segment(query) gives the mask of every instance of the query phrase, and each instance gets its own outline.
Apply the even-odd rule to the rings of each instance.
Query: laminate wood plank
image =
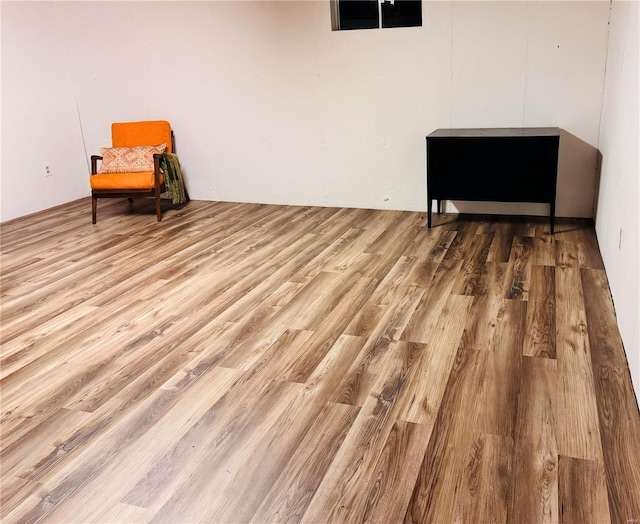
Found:
[[[602,462],[602,449],[600,440],[598,416],[586,319],[579,268],[558,268],[556,272],[556,318],[558,333],[557,339],[558,381],[558,412],[557,435],[558,452],[562,455]]]
[[[478,426],[486,433],[512,438],[515,430],[518,400],[520,388],[522,351],[525,333],[523,329],[527,312],[527,304],[523,301],[515,301],[502,299],[497,315],[495,332],[487,356],[485,378],[480,391],[482,402]]]
[[[371,396],[365,403],[313,497],[301,521],[306,522],[317,522],[322,520],[341,521],[362,520],[365,510],[366,501],[360,494],[362,490],[366,489],[382,449],[395,420],[394,415],[398,408],[396,401],[401,388],[405,381],[407,370],[404,364],[407,360],[403,353],[407,348],[401,344],[394,348],[398,358],[392,374],[381,376],[378,383],[372,389],[382,391],[378,396]]]
[[[211,345],[210,340],[220,335],[230,328],[225,324],[212,324],[208,329],[199,331],[191,337],[188,331],[180,330],[180,322],[176,321],[155,329],[150,333],[145,334],[126,345],[118,355],[100,370],[93,380],[77,391],[67,402],[66,408],[89,412],[93,412],[109,400],[120,391],[136,380],[148,370],[148,361],[153,360],[164,365],[156,380],[167,377],[206,348],[210,349]]]
[[[299,307],[295,304],[298,311],[291,323],[291,327],[295,329],[318,330],[324,322],[328,315],[354,292],[354,287],[361,291],[364,288],[372,287],[370,292],[367,296],[368,299],[371,294],[378,285],[378,282],[366,277],[356,279],[357,284],[354,286],[354,279],[349,275],[341,275],[337,278],[334,278],[325,288],[323,294],[313,297],[316,299],[307,307],[303,306]],[[367,260],[363,257],[361,264],[366,265]]]
[[[397,234],[393,238],[393,244],[387,246],[383,253],[379,255],[374,259],[374,263],[367,267],[364,275],[378,280],[383,281],[386,275],[393,269],[399,258],[403,256],[405,252],[411,244],[418,227],[414,217],[414,221],[409,223],[409,227]]]
[[[394,300],[386,305],[372,333],[368,333],[368,339],[358,358],[346,373],[342,382],[332,396],[332,401],[358,405],[362,405],[371,392],[370,385],[376,382],[380,369],[384,369],[384,365],[379,361],[385,359],[388,350],[393,344],[395,338],[401,333],[418,303],[419,299],[422,295],[422,290],[410,287],[406,289],[395,289],[387,294],[386,300]],[[419,344],[412,343],[410,354],[418,354],[422,349]],[[388,290],[387,286],[380,284],[379,289]],[[344,333],[350,333],[349,327],[353,324],[353,320]]]
[[[399,297],[404,296],[407,292],[407,288],[412,286],[406,284],[406,276],[415,264],[416,260],[410,257],[400,256],[390,270],[379,283],[375,291],[370,298],[370,302],[377,305],[384,306],[389,309],[393,308]]]
[[[93,478],[86,481],[82,488],[88,492],[97,490],[109,479],[117,478],[117,489],[113,489],[109,496],[111,501],[122,500],[140,507],[145,507],[145,497],[155,497],[164,483],[174,481],[180,469],[170,461],[166,461],[166,457],[177,441],[185,438],[201,424],[203,417],[211,416],[212,406],[216,406],[243,377],[241,371],[222,368],[213,368],[208,372],[199,374],[192,372],[182,377],[180,381],[171,386],[161,389],[166,396],[177,392],[188,391],[194,393],[193,398],[184,396],[177,401],[175,408],[171,410],[137,440],[131,443],[124,452],[112,457],[88,452],[81,458],[87,466],[96,465],[100,466],[100,470]],[[149,490],[145,491],[149,477],[153,473],[157,474],[164,469],[165,475],[160,475],[161,482],[149,486]],[[116,439],[121,433],[122,427],[115,425],[112,432]],[[184,456],[190,452],[186,448],[180,451]],[[195,455],[202,450],[191,451]]]
[[[130,456],[126,452],[130,446],[138,444],[138,440],[163,419],[177,403],[191,400],[179,394],[199,381],[193,379],[184,382],[181,386],[170,391],[158,390],[141,401],[135,403],[135,409],[122,410],[122,399],[110,406],[111,410],[103,415],[103,420],[94,422],[94,426],[78,430],[86,436],[74,436],[69,443],[72,452],[76,443],[98,433],[96,444],[80,456],[80,461],[71,467],[61,467],[49,475],[43,490],[38,495],[36,501],[32,498],[25,500],[24,507],[17,506],[16,510],[24,521],[45,520],[63,522],[71,519],[90,520],[90,514],[103,506],[111,506],[118,494],[117,489],[104,494],[104,485],[120,488],[136,478],[133,474],[144,474],[135,468]],[[227,380],[220,380],[223,376],[218,373],[211,373],[200,385],[206,382],[210,391],[204,399],[222,394],[228,386],[228,380],[236,381],[235,372],[226,370]],[[117,483],[105,484],[100,476],[113,471],[118,475]],[[75,497],[82,499],[86,492],[93,494],[93,504],[78,506]],[[134,457],[143,456],[141,449],[154,453],[158,450],[147,443],[147,447],[139,448]],[[180,424],[170,424],[171,431],[185,431]],[[124,462],[128,467],[121,468],[125,456],[130,459]],[[174,415],[181,416],[183,410],[177,410]],[[221,389],[215,387],[216,381],[220,383]],[[186,410],[187,417],[193,411]],[[125,401],[132,402],[126,396]]]
[[[106,365],[116,357],[117,349],[112,353],[100,350],[111,348],[111,344],[124,345],[135,329],[140,326],[142,319],[138,318],[137,324],[134,320],[128,324],[128,329],[123,329],[108,340],[103,334],[95,333],[96,343],[77,350],[73,355],[73,360],[65,360],[63,354],[58,354],[57,358],[64,358],[58,362],[52,362],[30,385],[29,389],[24,388],[24,377],[29,375],[29,369],[22,368],[2,380],[4,412],[1,419],[2,425],[2,438],[14,438],[35,424],[51,410],[64,405],[72,395],[88,381],[92,380]],[[82,355],[91,357],[98,353],[99,358],[94,358],[87,364]]]
[[[555,245],[556,257],[555,264],[558,268],[562,269],[579,267],[578,250],[577,245],[574,241],[563,239],[565,240],[556,240]]]
[[[456,494],[460,491],[467,464],[467,454],[472,447],[478,419],[479,397],[472,393],[482,381],[485,371],[487,352],[466,349],[460,346],[455,358],[429,442],[409,504],[404,518],[404,522],[452,522],[455,512]]]
[[[454,285],[454,278],[462,266],[462,260],[451,259],[442,261],[432,280],[431,284],[426,291],[423,299],[415,311],[406,327],[401,339],[413,342],[426,343],[431,339],[434,328],[440,313],[443,309]]]
[[[417,308],[423,299],[426,292],[424,288],[410,286],[405,291],[393,305],[386,305],[385,308],[390,308],[391,315],[384,317],[388,322],[385,330],[388,337],[394,340],[400,340],[409,322]]]
[[[585,522],[595,522],[605,524],[611,522],[607,497],[607,493],[603,467],[601,462],[596,462],[560,455],[558,468],[560,523]]]
[[[449,234],[451,233],[438,228],[428,228],[420,227],[402,255],[413,258],[417,258],[432,250],[434,246],[438,243],[441,236],[446,233]]]
[[[320,256],[309,262],[302,272],[308,280],[320,272],[341,272],[345,270],[346,266],[346,262],[340,262],[339,258],[345,256],[345,252],[348,253],[350,261],[362,260],[363,249],[352,249],[360,243],[363,237],[367,237],[369,233],[367,230],[356,228],[349,228],[338,238],[327,246]]]
[[[335,390],[331,398],[332,402],[352,404],[362,406],[371,395],[380,394],[374,388],[375,384],[379,382],[382,373],[386,370],[392,368],[388,360],[395,358],[395,353],[398,345],[402,345],[409,361],[406,365],[409,370],[415,359],[419,358],[420,354],[426,350],[426,346],[422,344],[401,342],[392,340],[385,331],[376,331],[369,338],[358,356],[346,373],[340,384]]]
[[[590,347],[592,363],[595,371],[598,366],[626,367],[627,363],[624,346],[615,322],[615,310],[605,271],[584,269],[580,273],[586,318],[586,324]]]
[[[289,226],[293,218],[301,212],[304,208],[300,206],[267,206],[274,211],[258,221],[253,223],[253,227],[257,227],[269,230],[277,230]]]
[[[234,520],[249,521],[268,493],[316,418],[320,414],[328,396],[340,379],[343,367],[354,358],[354,353],[362,348],[362,340],[355,337],[343,336],[331,350],[329,358],[325,358],[318,373],[314,373],[305,387],[299,391],[297,396],[251,452],[250,456],[230,476],[225,486],[208,507],[207,513],[213,521],[225,522]],[[256,460],[256,456],[265,458]]]
[[[465,322],[468,317],[473,301],[473,297],[456,295],[451,295],[447,301],[435,326],[430,340],[425,351],[421,352],[420,357],[416,362],[412,373],[407,380],[408,384],[402,394],[401,403],[401,410],[397,418],[401,420],[432,426],[437,416],[451,370],[454,363],[463,332]]]
[[[461,487],[456,496],[453,513],[455,522],[475,522],[482,523],[486,522],[505,523],[507,519],[507,514],[510,501],[513,464],[513,438],[490,434],[479,434],[474,439],[463,474]]]
[[[479,286],[479,281],[481,277],[481,273],[487,258],[490,247],[493,239],[493,235],[475,235],[472,240],[471,251],[470,255],[465,261],[463,265],[462,270],[456,278],[452,291],[453,294],[468,295],[475,295]]]
[[[268,247],[273,253],[265,258],[265,254],[255,253],[249,254],[252,259],[262,259],[263,264],[256,264],[254,270],[266,269],[270,267],[277,267],[279,264],[278,260],[272,260],[273,254],[277,253],[276,258],[285,253],[297,253],[300,249],[296,246],[303,237],[306,242],[313,243],[315,256],[328,247],[332,243],[327,238],[332,239],[334,235],[340,235],[350,229],[349,214],[338,211],[326,217],[325,221],[319,224],[312,230],[305,228],[303,223],[297,223],[295,227],[289,227],[287,234],[289,241],[284,248],[272,242]],[[230,256],[222,257],[219,262],[220,266],[235,270],[244,264],[246,256],[240,256],[235,250],[229,252]],[[304,261],[303,266],[310,263],[313,257]],[[325,230],[329,232],[326,236],[319,233]],[[264,262],[265,259],[269,261],[265,268]],[[263,232],[260,228],[256,232]]]
[[[326,221],[332,216],[338,212],[342,208],[328,207],[305,207],[302,211],[297,213],[297,215],[293,217],[291,222],[295,224],[300,224],[308,231],[314,230],[318,226]]]
[[[158,362],[127,387],[120,391],[97,410],[94,417],[88,418],[84,424],[73,426],[75,430],[67,439],[62,434],[60,439],[48,448],[43,446],[42,451],[36,449],[30,457],[38,459],[27,464],[19,474],[34,479],[42,479],[54,472],[63,465],[72,461],[87,448],[92,447],[102,434],[117,426],[122,418],[137,404],[145,405],[149,397],[153,397],[156,390],[152,387],[156,384],[163,384],[157,391],[164,392],[158,394],[161,399],[166,398],[173,402],[172,392],[182,392],[190,387],[212,368],[200,362],[199,366],[194,367],[185,374],[178,374],[178,378],[170,388],[162,383],[169,377],[172,376],[184,361],[183,355],[191,356],[187,349],[183,348],[177,356],[172,355]],[[39,426],[34,426],[25,437],[30,437],[31,433],[39,434]],[[208,358],[216,361],[216,355]],[[220,380],[221,384],[225,384],[225,380]],[[212,388],[212,395],[217,389]],[[201,340],[208,338],[204,335]]]
[[[0,517],[3,522],[8,522],[7,515],[26,499],[36,497],[41,488],[39,483],[18,477],[10,476],[3,472],[2,490],[0,492]]]
[[[328,403],[325,407],[300,443],[291,459],[271,488],[251,520],[256,523],[269,522],[299,522],[306,510],[312,497],[339,449],[359,412],[360,407],[341,404]]]
[[[627,369],[603,365],[598,365],[594,370],[594,376],[600,426],[600,436],[602,441],[610,514],[613,522],[628,522],[638,518],[640,511],[640,426],[638,418],[637,404],[634,400],[634,395]]]
[[[495,234],[498,224],[493,216],[489,215],[477,215],[473,217],[477,224],[476,234],[484,235],[491,234]]]
[[[147,522],[153,517],[153,510],[123,503],[117,503],[111,508],[100,515],[100,522],[103,524],[111,524],[134,523]]]
[[[372,387],[378,380],[380,370],[389,366],[387,361],[392,355],[393,341],[382,334],[377,333],[368,339],[363,350],[349,368],[344,378],[334,392],[331,398],[331,402],[362,406],[373,392]]]
[[[4,444],[0,453],[0,459],[2,463],[2,474],[26,476],[24,471],[20,471],[20,467],[30,462],[35,456],[41,454],[44,449],[45,456],[51,452],[51,434],[56,435],[57,439],[54,443],[56,451],[59,446],[63,446],[70,440],[78,425],[85,425],[91,418],[89,414],[61,408],[56,412],[55,416],[44,419],[31,431],[8,445]]]
[[[604,515],[603,500],[613,522],[637,518],[640,418],[591,221],[559,219],[557,235],[548,236],[546,220],[531,218],[443,215],[433,229],[424,228],[424,213],[193,201],[181,209],[166,209],[161,223],[155,222],[153,202],[101,201],[99,223],[90,224],[90,201],[85,199],[0,226],[1,409],[0,414],[0,494],[2,522],[296,521],[398,521],[404,518],[438,522],[541,521],[544,515],[575,520],[588,511]],[[549,357],[554,320],[557,360]]]
[[[584,224],[574,220],[564,219],[568,220],[566,230],[562,232],[561,239],[570,242],[575,248],[575,252],[571,255],[581,268],[598,269],[604,269],[602,258],[600,254],[597,237],[593,233],[593,223]]]
[[[531,258],[533,246],[533,242],[531,237],[521,237],[514,237],[511,249],[505,279],[504,298],[511,299],[515,299],[528,300],[531,265]]]
[[[559,521],[558,493],[558,456],[556,438],[556,412],[557,368],[555,360],[524,357],[522,362],[521,383],[514,443],[514,458],[512,492],[508,512],[507,522],[519,523],[532,522],[550,522],[554,523]]]
[[[508,220],[501,217],[494,221],[490,232],[494,233],[493,241],[487,257],[487,262],[508,262],[509,260],[514,237],[517,236],[534,238],[536,234],[536,225],[516,221],[516,217],[510,217]],[[543,233],[536,235],[542,238]]]
[[[473,303],[472,312],[467,321],[463,335],[463,345],[468,348],[472,348],[480,350],[490,350],[495,336],[496,327],[499,322],[498,314],[503,303],[502,297],[507,265],[506,263],[486,262],[480,276],[479,285]]]
[[[153,235],[153,236],[170,234],[171,236],[178,231],[201,231],[203,222],[207,222],[212,225],[214,231],[222,223],[228,224],[229,219],[237,218],[240,221],[249,216],[255,217],[260,216],[260,210],[264,209],[268,209],[268,206],[256,206],[251,210],[258,213],[248,213],[246,207],[239,203],[231,202],[217,202],[209,201],[183,207],[179,210],[173,210],[168,221],[168,225],[150,230],[146,228],[142,230],[139,230],[135,233],[140,236]],[[112,212],[117,215],[118,211],[115,210]],[[110,202],[115,205],[115,200]]]
[[[9,310],[8,314],[3,316],[3,343],[18,335],[26,329],[34,326],[78,305],[101,291],[127,279],[139,271],[140,266],[132,265],[127,265],[123,267],[107,266],[104,260],[100,266],[92,265],[92,271],[82,280],[78,280],[75,275],[63,278],[41,288],[38,292],[28,295],[24,300],[16,301]],[[185,239],[168,245],[170,247],[161,248],[154,254],[159,258],[175,253],[188,244],[189,240]],[[42,302],[46,302],[44,306],[39,306]],[[128,246],[132,249],[135,244]]]
[[[600,252],[597,238],[589,228],[581,228],[577,233],[578,238],[577,243],[579,264],[581,268],[587,268],[591,269],[604,270],[604,264]]]
[[[396,288],[393,292],[379,293],[381,289],[386,292],[388,289],[383,281],[366,303],[353,318],[343,333],[356,336],[371,337],[373,333],[378,331],[380,324],[384,325],[384,336],[393,340],[399,340],[416,308],[420,302],[425,292],[423,288],[411,286]],[[402,259],[398,262],[405,266],[405,260]]]
[[[556,252],[554,235],[542,235],[544,236],[533,237],[532,243],[533,243],[531,259],[532,265],[545,266],[555,266],[556,260]]]
[[[23,375],[27,373],[33,378],[39,377],[48,372],[61,363],[66,365],[70,357],[84,354],[106,337],[104,333],[111,334],[125,327],[127,323],[123,324],[123,316],[129,321],[154,308],[153,304],[145,294],[138,294],[139,299],[131,300],[101,308],[97,314],[95,307],[79,306],[71,310],[63,312],[56,318],[41,324],[46,336],[41,336],[40,330],[28,332],[37,336],[20,336],[2,347],[7,347],[7,357],[1,360],[6,363],[1,384],[7,399],[10,392],[20,386]],[[55,319],[66,320],[67,315],[76,320],[68,325],[74,329],[59,329],[55,331],[49,331],[50,327],[56,326]],[[158,281],[147,288],[149,292],[154,293],[166,283]],[[89,312],[81,316],[84,311]]]
[[[2,290],[3,295],[15,296],[17,289],[21,290],[17,296],[33,290],[38,282],[46,281],[47,277],[54,271],[62,276],[66,276],[72,273],[74,268],[70,267],[69,261],[77,262],[84,258],[90,257],[99,258],[95,255],[102,255],[111,248],[115,248],[114,251],[119,251],[121,244],[128,240],[124,235],[111,233],[107,236],[92,236],[87,232],[71,235],[65,232],[60,234],[61,240],[55,243],[50,237],[45,237],[38,245],[37,255],[30,250],[24,249],[15,253],[2,254],[3,273]],[[28,275],[28,282],[23,279],[23,275]]]
[[[251,401],[252,405],[242,413],[220,407],[221,420],[203,418],[197,432],[190,431],[188,437],[183,438],[166,458],[172,468],[180,468],[181,472],[169,498],[154,516],[151,522],[201,521],[206,519],[211,507],[215,505],[224,495],[220,492],[220,485],[232,478],[283,412],[289,409],[303,386],[284,382],[274,382],[249,396],[244,390],[241,395],[245,402]],[[185,457],[181,460],[177,460],[178,449],[202,446],[203,441],[212,443],[204,446],[204,453],[198,453],[196,457]],[[153,486],[155,501],[159,495],[157,485],[150,477],[146,483],[147,488]],[[154,470],[154,478],[158,478],[160,470]],[[170,486],[164,483],[165,491]]]
[[[600,434],[603,452],[610,512],[612,522],[624,522],[639,518],[640,510],[640,419],[634,393],[621,339],[615,325],[615,314],[606,276],[602,270],[590,269],[581,269],[580,273],[585,303],[587,329],[595,390],[595,401],[597,405]]]
[[[388,227],[390,227],[390,222],[378,220],[373,223],[359,229],[351,230],[346,233],[351,233],[351,238],[345,238],[346,234],[341,238],[349,241],[349,249],[339,249],[326,258],[322,265],[322,269],[328,271],[343,272],[363,253],[380,254],[373,251],[369,251],[368,247],[377,239],[382,236]]]
[[[116,261],[119,263],[135,255],[135,252],[125,248],[139,247],[151,249],[160,248],[162,244],[161,239],[155,238],[143,238],[119,234],[115,235],[111,234],[107,243],[99,235],[92,238],[75,237],[76,242],[71,244],[67,241],[55,249],[55,253],[45,249],[40,252],[41,256],[39,264],[29,267],[29,284],[21,286],[21,298],[23,303],[31,299],[31,292],[42,294],[41,283],[47,279],[53,268],[59,277],[54,283],[59,286],[60,280],[67,279],[64,283],[74,283],[72,278],[77,271],[90,267],[98,263],[111,264]],[[69,260],[77,263],[73,268],[69,267]],[[56,268],[56,258],[60,266]],[[189,245],[186,241],[184,245]]]
[[[14,228],[11,232],[12,223],[1,224],[0,229],[2,250],[4,254],[19,254],[25,252],[21,249],[26,245],[32,245],[51,242],[53,238],[60,239],[59,234],[86,231],[79,219],[82,213],[79,209],[72,209],[72,204],[61,208],[57,211],[49,210],[41,215],[41,219],[37,221],[29,221],[26,217],[13,223]]]
[[[526,333],[523,354],[527,356],[546,358],[556,358],[556,307],[555,268],[551,266],[545,266],[533,265],[531,269],[531,277],[525,332]]]
[[[278,250],[277,254],[272,252],[259,254],[257,257],[251,256],[245,258],[243,263],[236,264],[234,268],[226,270],[228,278],[221,282],[217,282],[214,278],[211,287],[214,289],[218,288],[218,294],[225,297],[219,307],[211,314],[218,315],[232,306],[240,307],[240,301],[254,300],[266,291],[271,292],[274,283],[281,284],[290,280],[290,276],[309,260],[317,256],[324,246],[323,242],[318,240],[314,235],[305,235],[283,250]],[[261,256],[268,255],[269,263],[259,263]],[[207,268],[202,266],[198,272]],[[308,279],[301,283],[308,283]]]
[[[255,311],[259,308],[275,311],[288,305],[297,309],[303,314],[307,309],[311,309],[317,299],[325,296],[327,288],[336,288],[335,282],[339,276],[334,273],[320,272],[304,284],[283,279],[287,276],[272,275],[264,280],[238,300],[231,304],[215,318],[230,322],[241,322],[247,317],[247,311]]]
[[[150,451],[140,452],[134,456],[132,451],[130,460],[137,465],[136,473],[123,479],[123,464],[114,464],[99,477],[95,479],[84,488],[85,496],[98,491],[101,486],[115,481],[119,487],[110,496],[127,503],[157,509],[164,504],[164,511],[172,511],[171,496],[180,492],[191,500],[189,506],[194,508],[199,496],[190,489],[206,486],[212,475],[225,473],[234,457],[255,443],[269,422],[265,420],[266,406],[273,406],[278,412],[289,403],[294,392],[289,385],[283,383],[267,385],[252,391],[256,396],[255,406],[240,413],[232,413],[225,409],[232,397],[245,402],[247,392],[237,386],[244,384],[241,379],[225,387],[221,394],[210,400],[205,396],[201,403],[203,408],[184,428],[177,428],[177,436],[160,449],[161,455],[151,446]],[[94,520],[105,508],[98,505],[84,509],[83,520]],[[231,428],[236,428],[238,441],[234,443],[230,441]],[[199,479],[197,487],[188,481],[195,474]],[[208,475],[197,475],[199,469],[209,467]],[[112,504],[104,497],[97,497],[107,507]],[[221,468],[214,467],[218,461],[222,461]],[[212,446],[213,441],[219,443],[219,448]],[[254,434],[250,434],[249,428],[253,428]],[[216,492],[208,492],[210,496]],[[60,508],[61,514],[65,508]]]
[[[445,255],[444,260],[459,260],[464,259],[469,255],[469,250],[473,244],[478,224],[467,220],[453,222],[449,228],[450,232],[455,230],[456,234]]]
[[[384,230],[366,249],[365,252],[369,253],[384,254],[388,252],[390,246],[396,246],[404,243],[407,236],[413,237],[423,226],[421,218],[413,213],[402,213],[390,224]]]
[[[495,233],[493,237],[492,244],[487,257],[487,262],[508,262],[510,254],[513,236],[511,234]]]
[[[455,231],[459,232],[463,236],[472,236],[478,233],[481,224],[476,215],[462,214],[452,214],[443,213],[441,218],[445,219],[440,227],[446,230]]]
[[[258,515],[270,514],[274,521],[282,520],[279,511],[292,512],[300,518],[321,478],[317,474],[317,468],[325,471],[346,433],[347,429],[341,423],[337,426],[335,435],[339,442],[319,443],[317,439],[318,433],[332,432],[331,428],[320,424],[328,416],[332,419],[332,414],[337,413],[340,421],[347,421],[350,427],[360,408],[344,411],[335,409],[339,405],[324,402],[342,378],[342,370],[349,366],[365,343],[363,338],[343,335],[334,345],[310,377],[307,385],[301,392],[297,401],[298,407],[286,411],[281,418],[285,424],[298,426],[297,437],[302,442],[293,455],[285,468],[292,476],[281,474],[277,480],[267,470],[260,476],[268,481],[263,484],[262,497],[266,495],[258,511]],[[256,468],[255,460],[249,458],[245,473],[251,480],[243,484],[253,492],[255,488],[255,475],[251,472]],[[281,433],[276,427],[265,441],[267,444]],[[318,454],[315,445],[329,453],[329,457]],[[287,503],[285,508],[272,504],[276,499]],[[308,464],[314,465],[311,469],[306,469]],[[300,416],[296,415],[297,410],[301,410]],[[271,461],[272,453],[267,455]],[[305,454],[300,454],[301,450],[305,450]],[[246,500],[245,496],[238,500]]]
[[[250,316],[246,317],[231,330],[225,340],[227,350],[237,349],[236,353],[228,351],[223,364],[232,367],[244,367],[248,366],[247,362],[252,362],[259,359],[261,352],[267,348],[286,328],[279,324],[272,324],[267,321],[273,318],[281,318],[287,314],[282,307],[267,303],[264,307],[254,310]],[[232,286],[209,303],[205,303],[205,307],[201,312],[209,315],[218,316],[240,299],[244,299],[248,291],[256,290],[260,281],[260,274],[252,273]],[[269,278],[281,282],[289,272],[300,266],[321,247],[314,243],[308,243],[304,240],[304,248],[301,253],[300,257],[296,256],[284,263],[288,250],[284,250],[283,259],[277,257],[271,261],[274,265],[281,264],[275,272],[271,273]],[[233,277],[229,276],[229,282],[233,283]]]
[[[549,234],[549,224],[547,218],[524,216],[516,216],[510,217],[506,215],[499,215],[498,232],[505,228],[513,232],[513,236],[527,237],[544,236]],[[540,229],[542,223],[542,229]]]
[[[456,231],[447,231],[443,230],[436,236],[430,236],[428,244],[423,245],[421,251],[415,248],[413,243],[408,247],[407,254],[416,260],[415,265],[407,279],[407,284],[416,285],[424,288],[428,288],[449,247],[450,247],[457,235]]]
[[[364,234],[358,231],[364,228],[353,228],[353,221],[356,220],[362,210],[342,209],[335,213],[327,220],[314,228],[312,233],[319,238],[329,239],[322,251],[313,259],[308,261],[306,265],[299,269],[297,276],[296,274],[297,281],[305,281],[324,269],[324,267],[330,264],[334,257],[339,255],[340,246],[346,244],[340,237],[350,230],[354,230],[350,234]]]
[[[409,502],[413,486],[419,473],[419,468],[422,461],[429,441],[430,429],[426,426],[403,421],[397,421],[392,428],[379,456],[369,484],[368,492],[362,522],[401,522]]]
[[[57,345],[50,339],[55,338],[59,341],[64,339],[62,334],[66,334],[72,325],[74,330],[82,331],[82,326],[88,327],[95,323],[96,307],[80,305],[57,316],[3,345],[0,360],[0,379],[7,377],[20,368],[40,358]]]
[[[367,278],[361,278],[349,289],[343,286],[343,295],[337,300],[332,301],[333,307],[327,318],[338,321],[338,329],[333,322],[324,322],[315,335],[314,339],[296,361],[292,362],[285,373],[293,381],[303,381],[292,377],[301,372],[305,377],[318,364],[343,331],[350,318],[347,313],[358,309],[363,302],[369,297],[377,282]],[[300,304],[296,297],[286,306],[273,311],[273,314],[264,318],[271,318],[272,322],[265,323],[263,318],[259,323],[253,322],[245,329],[241,323],[236,330],[236,335],[228,343],[228,357],[220,364],[231,367],[241,367],[247,369],[257,361],[266,349],[287,327],[293,325],[300,309]],[[256,325],[254,330],[251,325]],[[312,360],[311,363],[305,356]]]
[[[0,224],[0,242],[3,252],[8,252],[12,249],[22,246],[31,234],[41,233],[48,230],[53,225],[58,225],[64,223],[70,223],[77,227],[77,220],[71,221],[68,219],[72,216],[77,219],[80,213],[79,201],[75,201],[64,205],[54,207],[35,213],[7,221]]]
[[[308,344],[297,354],[296,359],[283,366],[281,379],[297,382],[307,382],[314,371],[320,364],[331,348],[340,337],[350,322],[354,311],[358,311],[364,304],[373,291],[377,282],[368,278],[359,278],[354,287],[336,307],[329,314],[310,339]]]

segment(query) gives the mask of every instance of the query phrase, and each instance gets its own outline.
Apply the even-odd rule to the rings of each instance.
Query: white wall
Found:
[[[1,99],[2,107],[1,134],[2,139],[0,217],[2,221],[74,200],[88,194],[86,163],[74,97],[76,92],[70,80],[66,37],[60,34],[60,11],[54,3],[36,3],[6,4],[2,1],[0,8],[2,12],[1,30],[2,59]],[[46,162],[50,165],[53,175],[45,179],[43,166]]]
[[[639,36],[640,2],[615,0],[612,5],[610,37],[600,143],[602,155],[602,168],[596,222],[596,231],[616,309],[616,313],[636,392],[640,392],[640,200],[639,94],[640,90],[639,71]]]
[[[609,6],[607,2],[426,2],[423,6],[423,28],[331,32],[328,0],[272,2],[2,2],[2,208],[0,217],[3,221],[90,194],[83,138],[89,155],[110,142],[108,129],[112,121],[161,118],[171,121],[191,195],[195,199],[425,210],[426,204],[424,136],[438,127],[559,126],[563,129],[557,214],[564,216],[592,216],[599,127],[606,54]],[[501,206],[512,212],[547,214],[546,205]],[[46,180],[41,174],[44,161],[53,164],[54,176]],[[483,210],[488,205],[474,204],[470,210]]]

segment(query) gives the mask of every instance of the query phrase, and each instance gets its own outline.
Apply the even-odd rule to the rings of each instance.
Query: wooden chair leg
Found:
[[[97,214],[97,198],[93,196],[92,197],[92,223],[95,224],[96,224]]]
[[[160,194],[158,190],[156,190],[155,199],[156,207],[156,211],[157,221],[160,222],[161,220],[161,201]]]

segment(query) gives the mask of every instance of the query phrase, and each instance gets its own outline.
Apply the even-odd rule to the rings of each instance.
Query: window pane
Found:
[[[351,29],[360,29],[379,28],[378,0],[339,0],[338,4],[339,10],[340,30]]]
[[[422,26],[422,4],[421,0],[396,0],[393,2],[386,0],[382,2],[382,28],[401,27]]]

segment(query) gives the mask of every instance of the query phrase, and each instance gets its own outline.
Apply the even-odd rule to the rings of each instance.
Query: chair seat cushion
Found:
[[[142,190],[146,189],[151,190],[154,186],[154,172],[149,172],[116,173],[112,174],[97,174],[90,177],[90,181],[92,190]],[[163,184],[163,175],[160,173],[160,183]]]

